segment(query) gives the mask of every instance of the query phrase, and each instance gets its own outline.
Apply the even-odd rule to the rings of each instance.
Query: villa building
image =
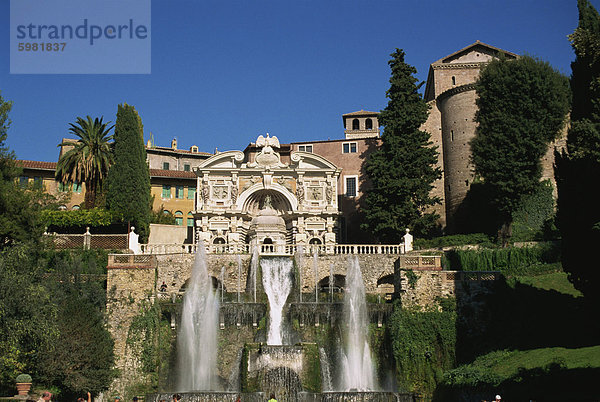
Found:
[[[361,110],[342,115],[344,134],[342,139],[281,143],[273,137],[260,137],[243,150],[211,153],[200,152],[195,144],[188,149],[179,149],[175,138],[169,147],[157,146],[150,140],[146,146],[154,208],[173,214],[178,225],[195,227],[196,236],[207,240],[230,243],[255,240],[261,236],[252,223],[254,218],[277,221],[278,232],[269,241],[340,243],[362,243],[375,241],[360,230],[362,197],[370,185],[364,170],[365,161],[381,144],[378,112]],[[450,233],[460,224],[457,212],[475,178],[469,143],[476,133],[475,114],[477,110],[475,83],[483,66],[501,54],[513,60],[517,55],[478,41],[430,64],[424,97],[431,107],[429,117],[422,129],[430,133],[432,143],[439,151],[438,164],[444,175],[434,183],[432,194],[442,202],[431,209],[440,214],[440,224]],[[71,200],[62,206],[66,209],[77,209],[83,202],[85,187],[77,183],[67,188],[54,180],[56,162],[19,161],[24,170],[20,182],[34,181],[54,195],[71,191]],[[543,178],[552,179],[553,148],[564,146],[564,136],[550,147],[543,161]],[[262,212],[268,196],[270,201],[268,211]]]

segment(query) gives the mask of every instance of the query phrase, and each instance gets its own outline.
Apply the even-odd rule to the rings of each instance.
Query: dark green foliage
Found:
[[[62,252],[51,256],[54,258],[44,259],[46,270],[53,273],[45,275],[45,285],[52,297],[52,301],[58,308],[56,323],[59,329],[57,338],[55,343],[47,346],[43,351],[38,364],[38,376],[41,383],[58,387],[66,397],[84,394],[89,391],[95,394],[104,391],[116,376],[114,368],[113,340],[104,324],[103,313],[106,303],[106,291],[101,280],[94,276],[84,275],[88,273],[97,274],[106,270],[102,265],[96,263],[98,253],[91,251],[86,252],[68,253]]]
[[[56,173],[57,179],[64,183],[71,183],[75,182],[84,183],[86,187],[85,196],[85,208],[92,208],[97,206],[96,197],[102,186],[102,182],[107,176],[110,167],[113,162],[113,157],[110,131],[113,127],[107,127],[109,123],[103,123],[103,118],[93,120],[89,115],[86,120],[78,116],[76,124],[70,123],[69,132],[78,137],[77,142],[65,141],[58,146],[69,146],[74,147],[62,155],[57,164]]]
[[[364,213],[366,222],[362,225],[363,229],[372,232],[382,243],[399,243],[406,229],[410,227],[417,236],[430,236],[436,228],[437,215],[425,211],[440,200],[432,198],[430,192],[433,187],[433,182],[441,177],[441,171],[436,166],[438,152],[431,142],[429,133],[419,129],[427,119],[429,107],[418,91],[420,86],[414,76],[416,69],[404,62],[405,53],[397,48],[389,62],[392,72],[390,80],[391,88],[387,91],[388,105],[379,115],[379,123],[385,127],[382,136],[382,147],[373,153],[366,162],[365,170],[373,187],[366,192]]]
[[[322,390],[321,368],[320,359],[319,348],[317,344],[303,344],[304,355],[303,370],[301,379],[305,390],[312,392],[321,392]]]
[[[600,178],[600,15],[587,0],[579,0],[579,25],[570,37],[576,58],[572,65],[571,87],[573,95],[572,122],[567,139],[567,151],[555,152],[555,174],[558,191],[558,208],[556,221],[561,233],[563,248],[563,266],[574,286],[583,293],[589,301],[600,304],[600,293],[596,291],[600,280],[600,271],[594,268],[596,262],[594,254],[588,251],[595,249],[600,242],[600,210],[595,190],[598,186]]]
[[[490,237],[483,233],[473,233],[469,234],[461,234],[438,237],[430,239],[414,239],[413,246],[417,249],[439,248],[453,246],[484,244],[490,244],[491,240]]]
[[[170,212],[164,210],[164,206],[161,205],[161,207],[158,211],[151,210],[150,214],[150,223],[161,224],[175,225],[176,221],[174,215]]]
[[[564,125],[569,106],[570,93],[567,78],[554,69],[547,63],[528,56],[523,56],[515,60],[500,59],[491,62],[483,69],[476,85],[478,111],[475,118],[478,124],[477,134],[471,142],[472,158],[476,173],[482,177],[491,192],[491,206],[500,213],[500,219],[503,225],[503,241],[510,236],[510,227],[513,213],[520,207],[523,197],[534,192],[541,177],[541,159],[546,152],[549,143],[556,139]]]
[[[96,394],[105,390],[117,374],[114,368],[113,340],[109,333],[104,327],[103,317],[100,311],[91,303],[75,293],[67,292],[64,299],[60,301],[57,322],[60,328],[59,336],[56,343],[45,352],[39,362],[41,374],[39,379],[45,382],[54,384],[62,389],[65,394],[76,395],[83,395],[86,391]]]
[[[64,227],[79,226],[83,227],[88,226],[107,226],[117,221],[121,221],[121,217],[117,215],[112,211],[96,208],[91,209],[69,210],[46,210],[42,211],[41,216],[43,223],[47,226]]]
[[[31,245],[10,247],[0,255],[0,388],[6,392],[13,392],[15,372],[29,372],[34,377],[36,386],[47,388],[55,388],[68,398],[89,391],[96,393],[106,389],[115,376],[112,338],[105,328],[102,313],[105,307],[106,295],[102,279],[95,275],[85,275],[105,272],[106,262],[101,262],[97,252],[83,251],[73,254],[66,252],[52,252],[40,251]]]
[[[39,217],[39,211],[48,204],[49,197],[42,194],[42,190],[24,189],[17,185],[16,180],[21,170],[15,165],[14,154],[5,144],[7,133],[11,123],[8,115],[12,107],[12,102],[5,101],[0,95],[0,250],[15,243],[38,241],[44,229]]]
[[[541,240],[547,237],[551,232],[547,229],[553,225],[554,215],[554,204],[553,189],[551,181],[547,180],[539,183],[533,193],[523,197],[521,204],[513,213],[512,217],[513,221],[512,236],[511,241],[526,241]]]
[[[42,355],[42,351],[55,342],[58,336],[59,328],[56,323],[57,307],[52,301],[52,297],[47,290],[43,283],[43,267],[38,264],[34,253],[29,246],[15,246],[7,249],[0,254],[0,388],[4,395],[12,395],[15,377],[20,373],[27,372],[37,378],[38,362]]]
[[[441,381],[444,370],[454,367],[455,361],[456,327],[455,329],[456,311],[431,311],[423,312],[402,310],[397,304],[388,324],[392,339],[393,352],[397,363],[397,376],[400,389],[431,396],[437,384]]]
[[[107,198],[107,205],[110,210],[122,216],[125,221],[129,221],[136,228],[136,232],[140,234],[140,241],[145,242],[149,234],[150,210],[150,185],[149,172],[146,160],[146,153],[143,141],[143,128],[141,119],[133,106],[125,104],[118,107],[117,118],[115,129],[115,162],[109,173],[109,178]]]
[[[476,250],[450,250],[446,252],[445,268],[451,270],[474,271],[500,271],[505,275],[520,275],[529,273],[531,271],[537,272],[542,271],[546,272],[543,267],[546,264],[553,264],[560,261],[560,246],[550,243],[545,243],[532,247],[513,247],[490,249],[483,248]],[[552,267],[551,270],[556,269],[556,265]]]
[[[139,313],[133,320],[128,331],[126,344],[138,355],[138,359],[142,364],[142,371],[146,374],[148,374],[146,383],[138,384],[140,391],[143,387],[143,393],[156,392],[159,384],[159,378],[169,371],[169,365],[173,364],[172,360],[174,347],[172,344],[172,333],[169,321],[163,316],[161,306],[158,302],[151,305],[144,303]]]

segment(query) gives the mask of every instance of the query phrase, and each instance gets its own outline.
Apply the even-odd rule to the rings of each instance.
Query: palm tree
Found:
[[[85,183],[86,190],[85,195],[85,208],[91,208],[95,206],[97,193],[102,184],[102,180],[106,178],[110,167],[114,160],[111,141],[114,137],[109,133],[115,125],[107,128],[109,123],[103,123],[102,117],[93,119],[87,115],[87,121],[78,116],[76,124],[70,123],[69,132],[80,138],[76,142],[68,141],[63,141],[59,146],[73,147],[62,155],[58,162],[56,172],[56,178],[63,183]]]

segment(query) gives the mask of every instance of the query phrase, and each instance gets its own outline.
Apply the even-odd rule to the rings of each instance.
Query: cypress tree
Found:
[[[382,242],[395,243],[400,241],[407,227],[412,229],[416,235],[427,236],[435,229],[438,215],[427,211],[429,207],[439,203],[439,199],[430,195],[434,180],[441,178],[441,171],[436,166],[438,153],[430,140],[430,134],[419,129],[427,119],[429,107],[418,91],[421,85],[414,76],[416,69],[404,62],[405,54],[403,50],[396,49],[389,63],[392,73],[390,80],[391,87],[386,94],[389,100],[388,105],[379,115],[379,123],[384,126],[381,148],[372,154],[366,164],[366,172],[372,183],[372,188],[366,192],[364,213],[366,222],[362,225],[363,229],[370,231]]]
[[[599,186],[600,176],[600,16],[597,11],[587,0],[578,0],[579,24],[573,34],[569,36],[577,58],[572,63],[571,89],[573,97],[571,117],[572,122],[568,134],[566,151],[556,152],[555,176],[558,188],[558,202],[557,221],[562,237],[562,259],[563,269],[568,272],[570,281],[591,301],[600,304],[600,296],[595,288],[600,281],[600,272],[596,268],[597,263],[593,251],[600,242],[600,211],[595,190]]]
[[[143,127],[141,119],[134,107],[130,105],[124,104],[118,106],[117,118],[114,135],[115,148],[114,153],[114,164],[109,171],[108,182],[107,205],[110,210],[122,215],[123,219],[131,223],[139,234],[142,241],[146,241],[149,234],[150,210],[150,184],[149,171],[146,159],[146,152],[143,141]]]

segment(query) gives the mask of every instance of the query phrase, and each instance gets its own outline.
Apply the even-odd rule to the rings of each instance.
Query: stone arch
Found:
[[[376,288],[377,293],[383,295],[386,300],[391,300],[395,290],[394,285],[394,274],[388,274],[380,277],[377,281],[377,290]]]
[[[346,276],[341,274],[334,274],[333,284],[334,292],[343,292],[345,288],[346,284]],[[330,276],[326,276],[321,279],[318,283],[319,291],[329,291],[330,287]]]
[[[226,242],[225,238],[221,236],[218,236],[214,238],[212,242],[214,244],[226,244]]]
[[[215,290],[220,289],[221,285],[221,284],[220,280],[216,277],[214,276],[210,276],[210,277],[212,284],[213,290]],[[179,289],[179,292],[185,292],[189,286],[189,281],[190,283],[191,278],[188,278]]]
[[[272,208],[281,213],[296,211],[298,203],[296,197],[289,192],[286,188],[278,184],[274,184],[268,189],[264,189],[263,184],[256,184],[243,192],[238,199],[237,208],[254,215],[262,208],[265,199],[267,195],[271,197]]]
[[[359,120],[356,118],[352,120],[352,130],[358,130],[360,129]]]

